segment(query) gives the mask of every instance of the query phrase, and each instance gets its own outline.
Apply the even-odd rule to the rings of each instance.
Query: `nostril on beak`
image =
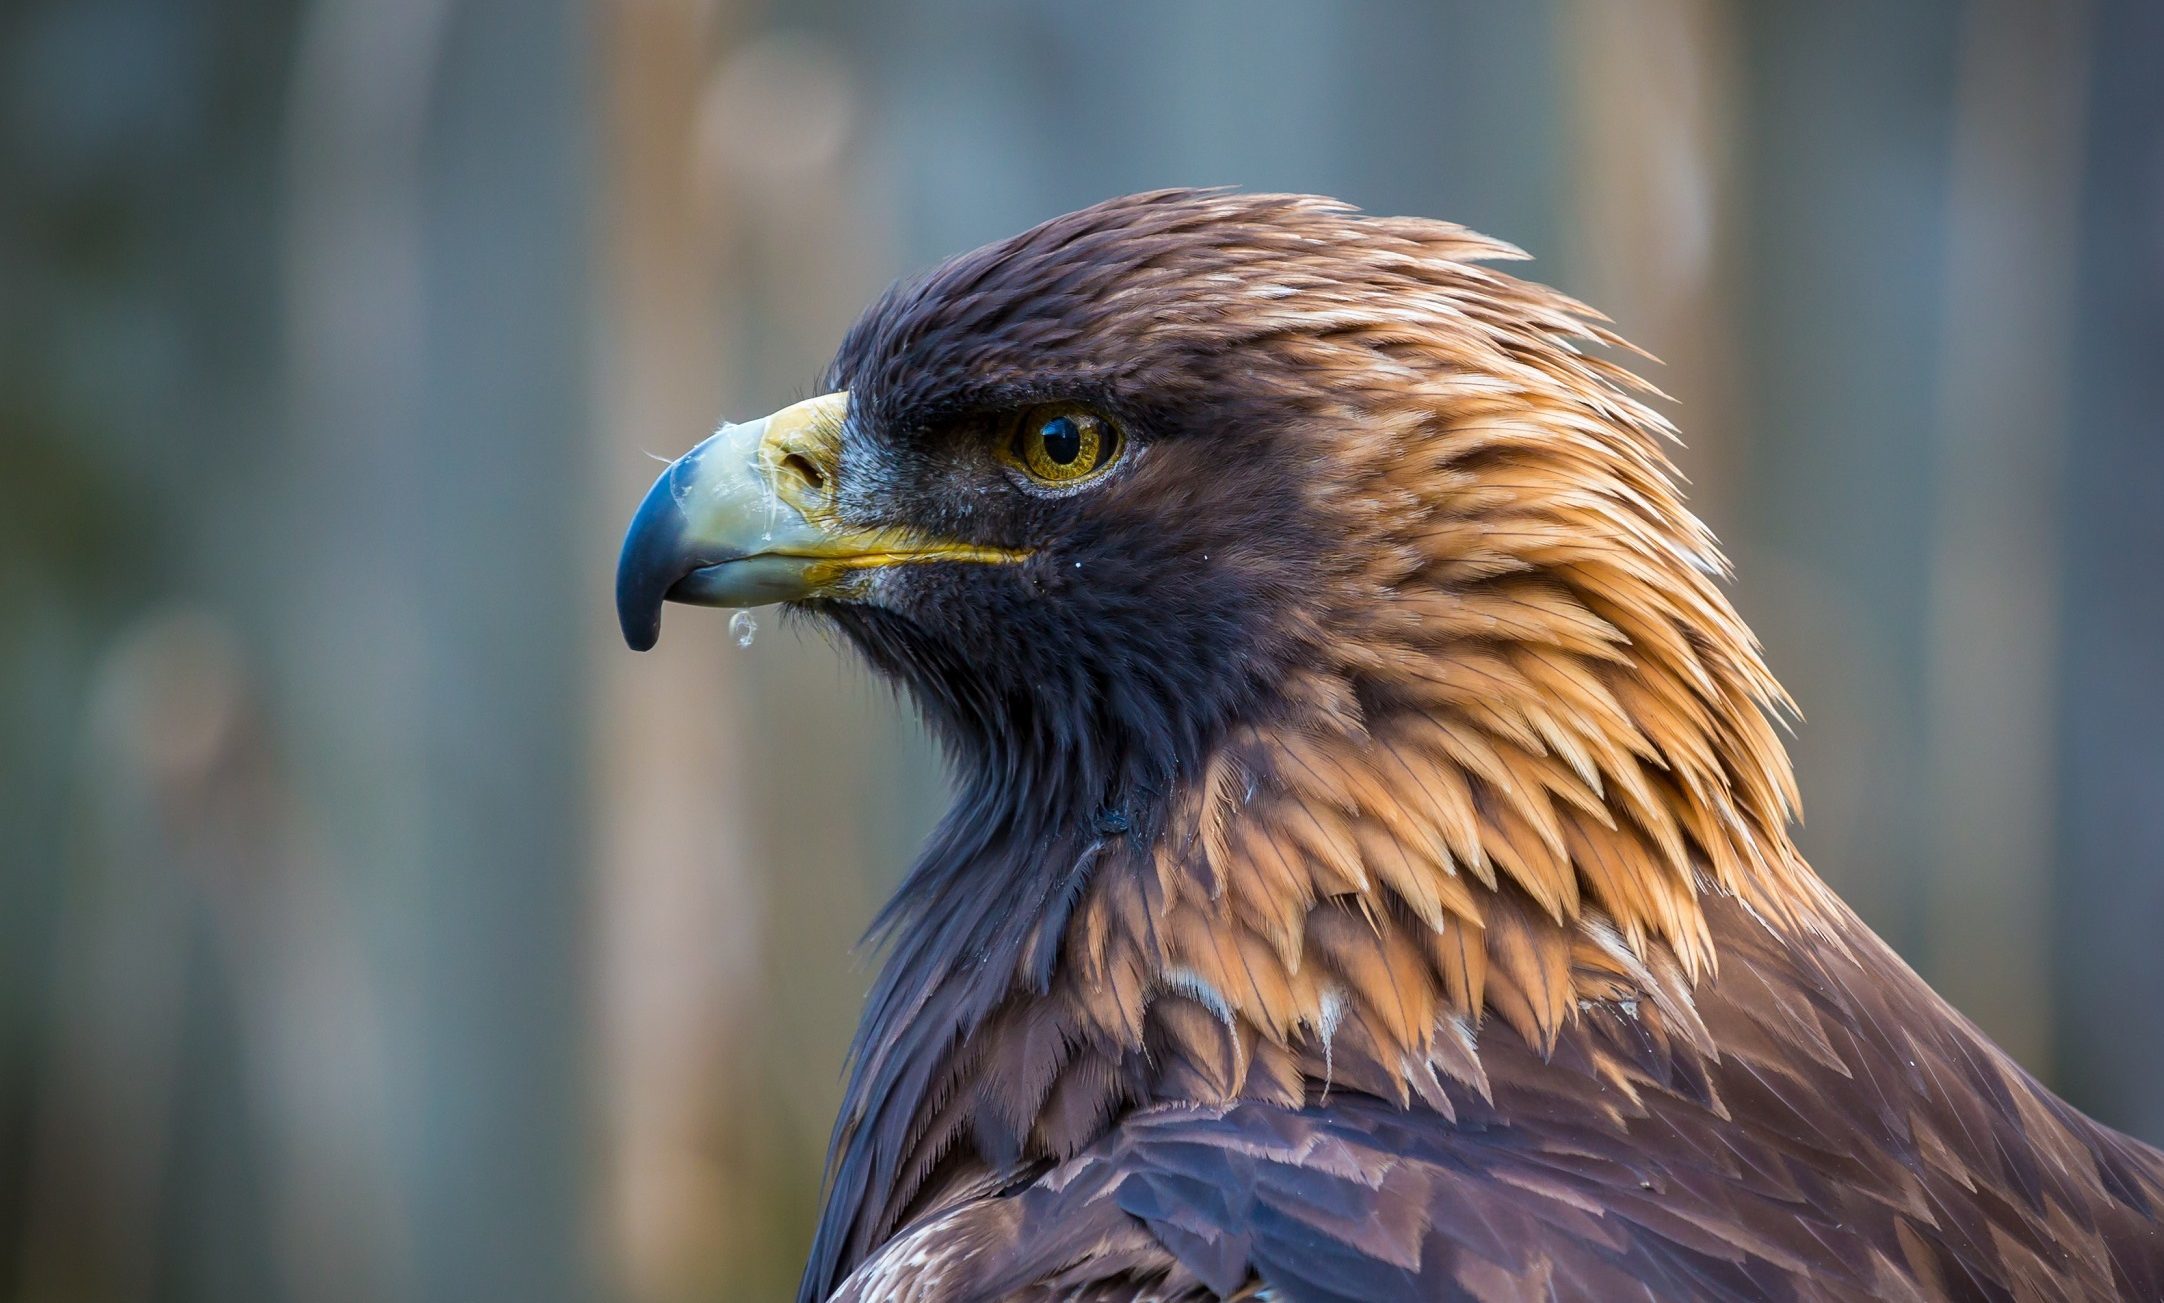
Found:
[[[796,475],[814,492],[823,493],[827,478],[810,459],[799,453],[790,453],[780,460],[781,467]]]

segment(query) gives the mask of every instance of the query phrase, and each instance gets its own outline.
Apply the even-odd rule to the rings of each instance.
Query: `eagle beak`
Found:
[[[740,608],[817,597],[848,596],[861,588],[865,571],[884,566],[932,560],[1012,561],[1021,555],[999,549],[924,539],[905,530],[851,528],[837,518],[841,437],[849,400],[845,391],[807,400],[746,424],[725,426],[664,470],[643,500],[627,531],[618,566],[616,598],[621,631],[632,650],[646,651],[657,642],[663,602]]]

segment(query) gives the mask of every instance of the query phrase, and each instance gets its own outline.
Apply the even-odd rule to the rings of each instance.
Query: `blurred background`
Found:
[[[805,1251],[843,1051],[872,962],[851,947],[941,805],[938,767],[903,705],[823,642],[762,619],[748,647],[714,613],[678,612],[651,656],[621,648],[609,606],[616,539],[654,467],[714,426],[804,396],[855,311],[895,275],[1103,196],[1176,183],[1326,191],[1377,211],[1445,216],[1512,240],[1663,360],[1696,499],[1739,562],[1739,601],[1807,715],[1798,740],[1813,862],[1926,976],[2074,1102],[2155,1142],[2164,1136],[2164,120],[2164,7],[2147,0],[1843,3],[1683,0],[1328,4],[1029,0],[6,0],[0,7],[0,1298],[28,1300],[728,1300],[784,1297]]]

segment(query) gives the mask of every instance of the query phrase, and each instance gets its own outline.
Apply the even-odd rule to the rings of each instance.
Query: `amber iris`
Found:
[[[1076,485],[1102,472],[1117,459],[1121,443],[1117,429],[1096,413],[1072,405],[1032,409],[1021,416],[1007,451],[1009,461],[1041,485],[1061,487]]]

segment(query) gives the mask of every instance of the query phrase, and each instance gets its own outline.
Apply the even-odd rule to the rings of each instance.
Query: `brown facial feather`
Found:
[[[874,1177],[834,1191],[805,1292],[859,1298],[1207,1298],[1270,1284],[1286,1297],[1613,1296],[1626,1283],[1710,1296],[2085,1295],[2159,1286],[2164,1165],[2047,1096],[1916,981],[1821,885],[1791,843],[1799,798],[1770,715],[1792,708],[1718,584],[1726,562],[1679,497],[1645,385],[1583,345],[1623,346],[1586,307],[1483,265],[1518,253],[1442,222],[1358,217],[1325,200],[1181,193],[1119,201],[978,254],[941,329],[864,346],[888,368],[952,366],[988,391],[1013,380],[968,352],[970,333],[1029,310],[999,296],[1027,276],[1090,278],[1092,315],[1059,337],[1131,386],[1176,383],[1152,358],[1204,339],[1220,385],[1236,377],[1312,439],[1301,507],[1333,532],[1298,600],[1281,608],[1279,672],[1259,707],[1226,720],[1144,830],[1103,832],[1045,901],[1012,966],[912,955],[922,976],[868,1018],[835,1170]],[[903,901],[896,935],[929,935],[937,903]],[[1148,257],[1074,262],[1076,247],[1143,241]],[[864,385],[871,409],[897,420],[901,399]]]

